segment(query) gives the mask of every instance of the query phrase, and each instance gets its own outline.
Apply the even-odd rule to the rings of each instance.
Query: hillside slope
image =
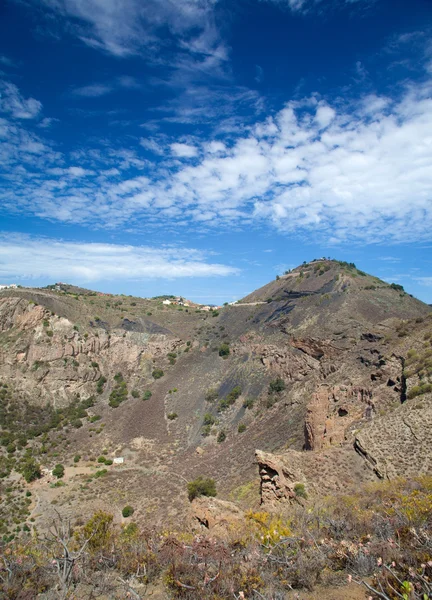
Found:
[[[38,527],[48,523],[55,506],[72,515],[90,515],[96,508],[114,508],[119,520],[122,505],[133,504],[137,522],[177,520],[188,511],[185,482],[201,474],[216,478],[220,496],[257,506],[260,501],[255,451],[260,449],[263,500],[271,503],[292,498],[295,483],[303,482],[314,495],[355,488],[359,483],[418,470],[430,471],[430,449],[425,429],[430,425],[430,308],[399,290],[336,260],[305,264],[247,297],[242,302],[213,314],[133,297],[99,295],[80,288],[62,290],[11,290],[0,293],[1,470],[4,476],[0,489],[9,487],[30,455],[49,470],[58,462],[67,466],[65,486],[51,488],[46,478],[31,484],[35,501],[29,509]],[[10,499],[2,494],[3,534],[10,533],[12,524],[7,505]],[[97,457],[125,459],[122,465],[109,465],[101,476]]]

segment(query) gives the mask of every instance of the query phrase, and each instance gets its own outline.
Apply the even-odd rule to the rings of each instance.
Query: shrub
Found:
[[[97,381],[97,392],[98,394],[102,394],[104,386],[107,380],[104,376],[101,376]]]
[[[122,515],[124,518],[128,518],[130,516],[134,513],[134,508],[131,506],[128,505],[124,507],[122,511]]]
[[[81,532],[76,535],[81,544],[85,540],[89,539],[88,548],[93,551],[103,548],[109,540],[111,536],[111,530],[113,519],[113,515],[99,510],[93,516],[84,526]]]
[[[269,387],[269,393],[279,393],[285,390],[286,386],[284,380],[280,378],[278,378],[270,382]]]
[[[152,373],[152,377],[157,380],[158,379],[164,376],[164,372],[162,369],[158,368],[156,369],[154,369]]]
[[[200,476],[187,484],[188,499],[191,501],[199,496],[214,497],[217,495],[216,489],[216,485],[214,479],[210,478],[205,478]]]
[[[297,497],[301,497],[305,499],[307,499],[308,496],[306,491],[305,486],[303,483],[296,483],[294,487],[294,492]]]
[[[237,385],[229,393],[226,397],[230,405],[234,404],[235,400],[239,398],[242,392],[241,387]]]
[[[252,409],[254,405],[255,401],[253,398],[246,398],[243,403],[243,407],[246,409]]]
[[[151,398],[152,394],[151,391],[148,390],[144,392],[143,396],[143,400],[147,400]]]
[[[106,460],[105,456],[99,456],[97,460],[98,463],[105,463],[106,461]]]
[[[218,352],[220,357],[227,358],[230,353],[230,348],[228,344],[226,343],[222,343],[219,347],[219,348]]]
[[[59,479],[63,477],[64,475],[65,469],[63,465],[61,464],[57,464],[53,470],[51,474]]]
[[[133,398],[138,398],[139,396],[139,392],[136,390],[132,390],[131,394]]]
[[[204,416],[203,423],[204,426],[210,425],[210,426],[216,423],[216,419],[211,413],[207,412]]]
[[[110,466],[113,464],[113,460],[109,459],[106,459],[105,461],[105,465]]]
[[[242,423],[241,422],[238,426],[238,433],[244,433],[242,432],[246,431],[246,425]]]
[[[173,412],[172,412],[168,414],[167,417],[170,420],[174,420],[178,417],[177,413]]]
[[[207,402],[211,402],[215,401],[218,397],[218,393],[216,389],[214,388],[209,388],[206,393],[205,395],[205,399]]]
[[[75,462],[73,463],[78,463],[80,461],[81,457],[81,456],[77,454],[76,456],[75,454],[73,461]]]
[[[221,431],[220,431],[217,437],[217,442],[220,443],[224,442],[226,438],[226,434],[223,430]]]

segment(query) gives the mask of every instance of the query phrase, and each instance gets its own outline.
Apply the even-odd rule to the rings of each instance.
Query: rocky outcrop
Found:
[[[363,418],[373,418],[374,404],[372,398],[372,390],[357,386],[330,386],[323,384],[316,390],[307,406],[307,411],[305,421],[305,450],[318,450],[331,445],[340,444],[344,441],[347,428],[354,422]]]
[[[249,354],[256,359],[270,372],[272,376],[280,377],[287,382],[293,382],[302,380],[312,371],[318,371],[320,367],[320,361],[305,353],[296,352],[291,346],[279,346],[267,344],[244,343],[236,346],[232,351],[236,354]]]
[[[261,496],[261,503],[267,506],[271,506],[284,501],[292,501],[296,499],[296,494],[294,490],[296,483],[304,483],[305,478],[300,469],[301,461],[301,453],[290,451],[283,456],[278,456],[258,450],[255,453],[255,458],[259,468]]]
[[[42,306],[23,298],[6,297],[0,299],[0,376],[14,381],[15,391],[25,396],[28,400],[39,404],[47,402],[60,406],[67,404],[79,393],[82,398],[96,394],[96,380],[103,375],[108,381],[119,371],[129,383],[150,381],[155,362],[162,363],[169,352],[175,352],[182,341],[172,336],[133,331],[113,330],[110,334],[102,327],[90,326],[85,333],[67,319],[54,314]]]
[[[291,346],[302,351],[306,354],[317,360],[321,360],[323,358],[333,358],[339,354],[340,350],[330,342],[326,340],[313,339],[309,337],[310,338],[292,338],[290,341]]]
[[[191,513],[192,527],[195,528],[212,530],[213,533],[222,532],[226,532],[227,527],[243,520],[244,514],[234,503],[211,497],[206,497],[202,496],[193,500],[191,504]]]

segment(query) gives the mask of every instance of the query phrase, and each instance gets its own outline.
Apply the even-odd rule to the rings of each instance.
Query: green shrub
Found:
[[[148,390],[144,392],[143,396],[143,400],[147,400],[151,398],[152,394],[150,390]]]
[[[106,459],[105,461],[105,465],[110,466],[113,464],[113,460],[109,459]]]
[[[229,393],[226,397],[230,405],[234,404],[237,398],[238,399],[239,398],[242,392],[241,387],[237,385]]]
[[[57,464],[53,470],[51,474],[59,479],[63,477],[64,475],[65,469],[63,465],[61,464]]]
[[[131,394],[133,398],[138,398],[140,394],[139,393],[137,390],[132,390]]]
[[[205,478],[201,476],[195,479],[187,484],[188,499],[191,501],[199,496],[214,497],[217,495],[216,489],[216,485],[214,479],[210,478]]]
[[[156,369],[154,369],[152,373],[152,377],[156,380],[164,376],[164,372],[162,369],[158,368]]]
[[[97,362],[93,361],[91,363],[91,367],[96,368],[100,367],[99,366]]]
[[[254,399],[249,397],[250,398],[246,398],[243,403],[243,408],[248,409],[252,409],[254,405],[255,401]]]
[[[122,515],[124,518],[128,518],[130,516],[134,513],[134,508],[128,505],[124,507],[122,511]]]
[[[178,413],[172,412],[168,414],[167,417],[169,420],[173,420],[177,419],[178,415],[176,414]]]
[[[104,384],[108,381],[107,380],[104,376],[101,376],[97,381],[97,392],[98,394],[102,394],[104,388]]]
[[[218,353],[220,354],[218,355],[224,358],[227,358],[230,353],[230,348],[228,344],[226,343],[222,343],[219,347]]]
[[[306,491],[305,486],[303,483],[296,483],[294,487],[294,492],[297,497],[301,497],[302,498],[307,499],[308,496]]]
[[[226,439],[226,434],[223,430],[221,431],[220,431],[217,437],[217,442],[220,443],[224,442]]]
[[[204,426],[209,425],[211,426],[212,425],[216,423],[216,419],[211,413],[207,412],[204,416],[203,423]]]
[[[238,433],[244,433],[242,432],[246,431],[246,425],[242,423],[241,422],[238,426]]]
[[[97,460],[98,463],[105,463],[106,461],[106,460],[105,456],[99,456]]]
[[[279,393],[285,390],[286,386],[284,380],[280,378],[278,378],[270,382],[269,387],[269,393]]]
[[[78,453],[76,456],[75,454],[73,461],[75,462],[73,463],[78,463],[80,461],[81,457]]]

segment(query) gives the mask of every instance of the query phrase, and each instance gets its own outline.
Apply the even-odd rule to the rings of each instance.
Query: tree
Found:
[[[25,463],[21,471],[27,483],[29,483],[41,477],[40,465],[32,458],[28,458]]]
[[[52,473],[52,475],[58,478],[58,479],[63,478],[65,470],[64,466],[61,464],[57,464],[53,470]]]
[[[205,478],[201,476],[187,484],[188,497],[190,501],[200,496],[213,497],[217,495],[216,489],[216,485],[214,479],[210,478]]]

